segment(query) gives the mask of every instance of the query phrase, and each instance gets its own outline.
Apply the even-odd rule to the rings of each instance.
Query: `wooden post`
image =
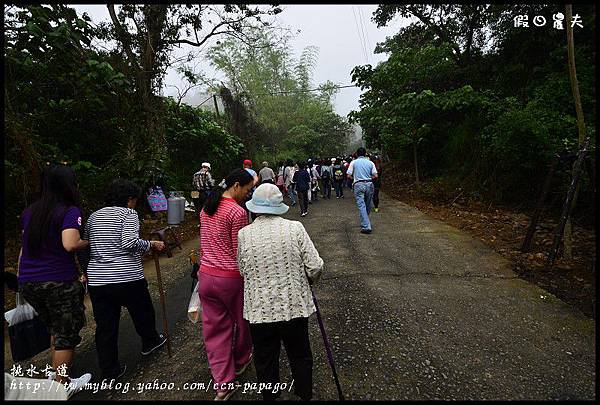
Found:
[[[549,254],[546,266],[546,270],[551,269],[556,259],[561,240],[567,220],[568,220],[572,207],[572,203],[578,183],[584,158],[587,152],[587,148],[589,143],[589,138],[586,138],[578,154],[578,157],[574,165],[572,180],[564,203],[560,220],[555,231],[553,247]]]
[[[418,190],[420,190],[420,183],[418,167],[417,152],[417,145],[416,134],[414,130],[413,131],[413,154],[415,170],[415,178],[417,189]]]
[[[534,213],[532,216],[527,233],[521,248],[522,253],[529,252],[531,245],[541,214],[543,210],[544,202],[549,191],[552,179],[557,166],[559,161],[559,156],[557,156],[552,162],[538,199],[536,205]]]
[[[219,117],[220,117],[218,106],[217,102],[216,95],[213,94],[213,99],[216,112],[218,118]]]

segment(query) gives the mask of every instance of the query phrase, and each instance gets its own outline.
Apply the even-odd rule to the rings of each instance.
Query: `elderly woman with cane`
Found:
[[[263,184],[256,189],[251,200],[246,203],[247,208],[258,215],[257,219],[238,233],[238,262],[240,273],[244,279],[244,318],[249,321],[254,351],[254,362],[259,383],[271,383],[274,387],[279,381],[279,361],[280,347],[282,340],[288,357],[295,386],[295,394],[303,400],[312,399],[312,370],[313,362],[308,333],[308,317],[316,310],[312,299],[310,284],[321,276],[323,261],[301,222],[284,219],[279,216],[288,211],[289,207],[283,203],[283,195],[274,184]],[[274,399],[279,396],[279,392],[264,390],[262,395],[265,400]]]

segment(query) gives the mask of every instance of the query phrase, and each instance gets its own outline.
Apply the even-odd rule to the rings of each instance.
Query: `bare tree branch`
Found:
[[[440,26],[430,20],[431,15],[425,15],[418,10],[418,9],[414,7],[409,10],[416,17],[424,24],[429,27],[433,29],[440,38],[444,41],[450,44],[453,49],[455,53],[455,59],[460,63],[462,53],[459,46],[447,36],[446,32],[440,28]]]
[[[118,20],[115,11],[114,4],[107,4],[108,11],[112,21],[115,27],[116,32],[121,42],[131,64],[135,66],[138,70],[140,68],[135,57],[132,50],[129,36],[124,29]]]

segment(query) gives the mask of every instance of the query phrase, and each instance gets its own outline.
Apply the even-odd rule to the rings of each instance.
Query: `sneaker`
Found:
[[[144,355],[148,355],[165,344],[167,340],[165,336],[163,334],[159,334],[159,340],[157,344],[153,347],[149,348],[143,348],[141,354]]]
[[[124,364],[120,369],[117,375],[115,376],[103,376],[103,380],[109,380],[107,381],[115,380],[115,381],[121,378],[126,372],[127,368],[126,364]]]
[[[338,196],[336,196],[336,199],[340,199],[340,197]]]
[[[308,214],[306,213],[302,213],[301,216],[302,217],[306,216]]]
[[[69,383],[66,389],[67,393],[67,397],[68,399],[85,388],[86,384],[90,383],[92,376],[89,372],[77,378],[71,378]]]
[[[235,384],[237,385],[231,390],[226,392],[227,393],[223,396],[220,396],[217,394],[214,399],[214,401],[224,401],[229,400],[232,395],[239,389],[239,385]]]
[[[361,231],[360,232],[364,234],[371,234],[372,230],[368,229],[361,229]]]
[[[379,212],[379,209],[378,208],[374,208],[374,212],[377,213]]]
[[[247,363],[244,364],[240,369],[240,370],[235,371],[235,375],[238,376],[244,373],[249,365],[251,364],[253,355],[251,354]]]

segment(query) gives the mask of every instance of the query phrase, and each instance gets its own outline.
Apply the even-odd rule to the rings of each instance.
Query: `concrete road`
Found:
[[[373,234],[361,235],[358,214],[351,192],[346,189],[346,199],[320,200],[310,206],[308,216],[300,219],[298,206],[292,207],[286,217],[304,224],[326,264],[322,279],[315,289],[333,349],[341,384],[347,399],[595,399],[595,322],[541,289],[516,277],[503,257],[461,231],[428,217],[416,209],[382,195],[379,213],[372,213]],[[77,394],[77,399],[213,399],[214,391],[193,387],[183,387],[184,383],[209,383],[211,379],[201,336],[201,325],[193,325],[186,318],[190,284],[186,256],[181,254],[162,266],[171,276],[168,298],[170,319],[173,328],[175,355],[170,360],[164,351],[140,361],[139,342],[128,318],[123,321],[120,339],[122,354],[131,370],[122,382],[131,384],[127,393],[115,389]],[[335,400],[337,395],[314,314],[309,322],[314,360],[314,399]],[[90,370],[97,366],[92,344],[77,360],[76,371]],[[282,348],[281,381],[291,383],[286,359]],[[247,393],[235,393],[234,399],[260,399],[248,384]],[[240,381],[249,384],[256,380],[254,369],[250,367]],[[174,384],[171,389],[153,389],[162,382]],[[294,395],[285,392],[282,399],[295,399]]]

